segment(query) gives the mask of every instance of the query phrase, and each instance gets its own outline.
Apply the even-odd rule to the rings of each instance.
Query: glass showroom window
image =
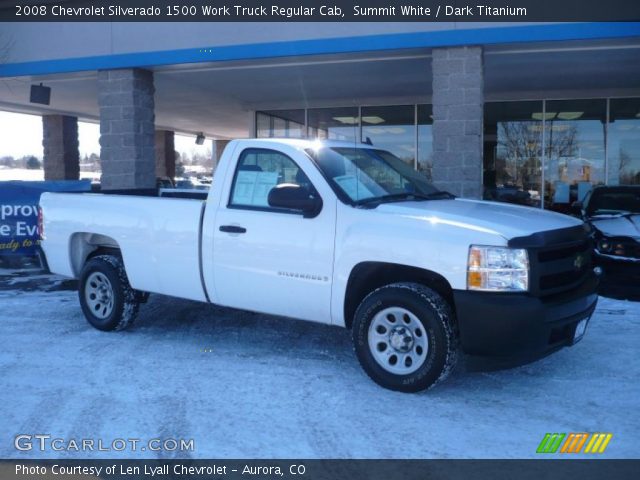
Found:
[[[361,107],[362,123],[362,141],[366,142],[368,138],[373,145],[380,149],[389,151],[408,164],[415,168],[416,164],[416,142],[415,109],[414,105],[399,106]]]
[[[433,139],[432,126],[433,122],[432,113],[432,105],[417,105],[417,121],[418,127],[417,138],[418,154],[417,169],[425,174],[430,182],[432,178],[433,152]]]
[[[359,120],[358,107],[337,107],[335,108],[323,108],[309,109],[307,114],[308,124],[308,136],[311,138],[326,138],[334,140],[342,140],[356,143],[355,142],[359,141]]]
[[[294,110],[283,110],[256,112],[256,136],[259,138],[268,138],[272,137],[285,138],[303,138],[305,118],[305,113],[304,109],[296,109]]]
[[[569,214],[571,202],[582,200],[592,186],[604,183],[605,167],[606,100],[561,100],[547,101],[545,107],[545,208]]]
[[[636,185],[640,184],[640,97],[631,99],[610,99],[610,106],[608,136],[608,183],[612,185],[623,185],[627,184]]]
[[[271,125],[271,121],[272,117],[266,113],[260,112],[256,112],[256,136],[259,138],[267,138],[273,136],[273,130]]]
[[[483,171],[484,199],[533,206],[540,206],[541,197],[542,151],[542,133],[543,101],[525,101],[523,102],[507,102],[487,103],[484,107],[484,140]]]

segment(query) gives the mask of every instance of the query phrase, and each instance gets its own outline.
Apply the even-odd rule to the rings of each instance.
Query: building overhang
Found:
[[[195,48],[168,50],[152,50],[129,53],[120,53],[68,58],[56,58],[43,60],[0,64],[0,77],[64,73],[93,70],[141,67],[154,67],[179,64],[193,64],[226,61],[251,60],[298,56],[335,54],[474,45],[491,45],[538,42],[626,38],[640,36],[640,22],[613,22],[605,23],[591,22],[584,23],[528,24],[521,26],[494,26],[471,24],[464,27],[445,28],[426,31],[309,39],[226,45],[201,45]]]
[[[431,51],[438,46],[484,45],[484,88],[486,101],[617,96],[640,96],[640,23],[611,24],[589,23],[495,27],[333,38],[211,47],[211,53],[187,49],[46,60],[0,65],[0,74],[12,73],[0,83],[0,109],[36,114],[59,113],[74,115],[89,121],[98,121],[97,69],[130,67],[146,68],[155,72],[156,127],[187,133],[204,132],[208,137],[221,138],[243,137],[249,134],[250,111],[288,108],[425,103],[431,102]],[[51,104],[46,106],[29,104],[29,86],[41,82],[52,88]]]

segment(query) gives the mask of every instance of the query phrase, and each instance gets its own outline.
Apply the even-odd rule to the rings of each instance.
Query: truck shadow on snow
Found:
[[[238,358],[283,362],[307,363],[322,362],[321,369],[329,376],[338,373],[349,381],[368,388],[381,389],[367,378],[361,370],[354,352],[350,331],[339,327],[256,313],[160,295],[151,295],[148,302],[142,306],[135,324],[126,334],[160,336],[175,342],[195,342],[198,353],[207,354],[231,354]],[[461,354],[456,368],[448,379],[426,394],[446,394],[470,383],[480,390],[495,388],[497,384],[509,382],[516,376],[527,378],[541,377],[563,367],[545,359],[522,367],[503,369],[490,365],[476,363],[474,359]],[[318,373],[318,368],[313,368],[313,374]]]
[[[221,354],[250,366],[254,364],[292,365],[300,369],[301,374],[309,373],[318,377],[337,378],[346,385],[381,391],[361,370],[354,352],[350,331],[339,327],[256,313],[155,294],[146,303],[141,305],[139,315],[132,327],[124,332],[105,333],[94,330],[85,320],[79,306],[72,325],[67,324],[64,334],[79,334],[85,330],[101,337],[92,342],[91,349],[100,348],[95,342],[103,343],[105,349],[119,346],[125,351],[134,345],[144,344],[149,351],[159,346],[181,355],[180,362],[193,359],[193,355],[200,355],[203,361],[211,361]],[[534,379],[562,370],[562,364],[546,359],[517,368],[497,371],[493,368],[479,367],[468,357],[461,355],[458,365],[449,378],[426,394],[447,396],[464,385],[473,385],[477,392],[499,388],[516,377]],[[77,291],[77,282],[52,275],[4,270],[0,280],[0,290],[56,292],[54,291]],[[75,302],[72,298],[65,298],[64,302]]]
[[[203,350],[219,348],[226,346],[261,349],[267,350],[272,354],[279,352],[298,355],[302,358],[345,358],[354,360],[350,332],[342,328],[283,317],[273,316],[159,295],[151,295],[148,302],[142,305],[136,322],[130,330],[132,334],[161,334],[175,338],[196,339]]]

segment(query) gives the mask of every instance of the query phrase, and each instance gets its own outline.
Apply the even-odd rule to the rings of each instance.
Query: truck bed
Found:
[[[123,195],[46,193],[41,196],[40,204],[44,218],[44,231],[46,239],[43,246],[51,271],[60,275],[77,278],[84,259],[96,242],[104,243],[106,237],[113,240],[120,249],[131,286],[139,290],[202,301],[207,301],[201,279],[200,246],[200,231],[204,201],[192,199],[165,198]],[[85,242],[89,248],[82,247]]]

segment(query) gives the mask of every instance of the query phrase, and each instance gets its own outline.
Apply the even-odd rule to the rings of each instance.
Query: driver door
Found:
[[[321,193],[321,189],[316,189],[301,166],[303,162],[307,170],[316,169],[301,151],[296,159],[282,152],[266,148],[247,148],[241,152],[228,191],[224,193],[215,221],[214,244],[214,279],[217,299],[220,304],[232,307],[326,323],[331,323],[330,313],[336,207],[334,197]],[[323,200],[323,209],[314,218],[304,218],[300,211],[270,207],[267,200],[270,189],[284,183],[300,184],[316,190]]]

